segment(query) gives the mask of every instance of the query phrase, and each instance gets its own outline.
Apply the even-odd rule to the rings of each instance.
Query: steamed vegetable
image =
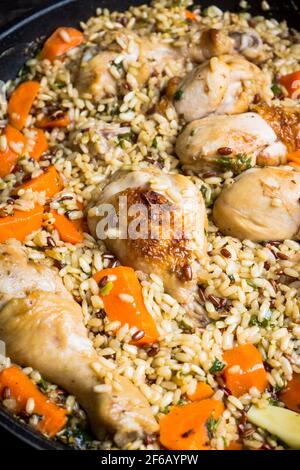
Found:
[[[45,191],[47,197],[50,198],[52,197],[63,189],[62,179],[59,173],[54,166],[50,166],[44,173],[36,178],[31,179],[30,181],[26,182],[15,189],[14,193],[17,194],[20,189],[31,189],[35,192],[40,192]]]
[[[34,131],[35,132],[35,136],[34,141],[35,139],[35,144],[32,149],[29,153],[30,157],[32,157],[35,161],[39,161],[43,153],[47,151],[49,147],[47,139],[45,134],[43,130],[41,129],[36,128],[34,129],[30,129],[30,131]]]
[[[84,37],[82,33],[76,29],[64,27],[61,27],[54,31],[54,32],[46,41],[41,52],[41,58],[50,60],[48,61],[53,61],[63,55],[70,50],[84,42]]]
[[[289,153],[287,156],[287,160],[288,162],[292,162],[298,165],[300,165],[300,150],[297,150],[297,151]]]
[[[270,405],[261,409],[251,405],[251,407],[247,414],[248,419],[250,422],[276,436],[293,449],[300,449],[300,415],[284,408]]]
[[[268,384],[266,372],[264,367],[261,355],[257,348],[251,344],[245,344],[224,352],[223,358],[226,363],[226,366],[223,372],[227,388],[228,388],[233,395],[238,397],[243,394],[248,392],[251,387],[256,387],[261,392],[263,392]]]
[[[280,399],[289,409],[294,411],[300,413],[300,374],[294,374],[292,379],[288,384],[287,388],[278,395]]]
[[[197,17],[196,16],[194,13],[188,10],[186,10],[185,13],[185,17],[186,19],[191,21],[195,21]]]
[[[69,219],[64,215],[58,214],[54,209],[51,213],[55,219],[54,226],[58,232],[59,236],[62,241],[74,244],[81,243],[84,239],[83,235],[83,231],[80,227],[80,225],[77,221],[73,221]]]
[[[10,391],[10,395],[16,402],[16,414],[26,410],[26,406],[29,399],[34,400],[34,405],[33,412],[41,417],[37,427],[42,432],[46,434],[50,437],[54,437],[59,431],[65,427],[67,420],[66,415],[66,411],[52,402],[43,394],[39,390],[33,383],[20,369],[14,366],[4,369],[0,374],[0,396],[2,396],[5,389]]]
[[[10,97],[8,104],[8,111],[9,121],[13,126],[19,130],[22,130],[26,123],[27,118],[31,110],[33,103],[37,96],[40,88],[40,84],[35,81],[27,81],[20,84],[13,92]]]
[[[192,401],[201,401],[199,400],[210,398],[214,393],[213,389],[207,384],[204,382],[200,382],[197,384],[196,391],[192,394],[187,397]]]
[[[2,135],[6,138],[6,149],[0,152],[0,177],[3,178],[9,174],[13,171],[19,158],[24,151],[26,146],[26,140],[22,133],[20,132],[11,125],[7,125]]]
[[[296,99],[300,98],[300,70],[283,76],[282,76],[279,81],[287,90],[290,97]]]
[[[106,313],[110,321],[120,321],[122,325],[127,323],[130,328],[135,326],[140,333],[141,337],[137,336],[134,342],[139,345],[155,343],[158,339],[159,335],[154,320],[146,308],[143,300],[142,291],[140,284],[134,270],[128,267],[120,266],[114,268],[106,269],[95,274],[94,278],[100,286],[100,294],[103,300]]]
[[[28,211],[24,211],[16,210],[13,215],[1,218],[0,219],[0,244],[11,238],[14,238],[22,242],[23,242],[27,235],[41,228],[43,221],[43,217],[44,209],[41,205],[36,205],[33,210]]]
[[[70,120],[68,114],[62,112],[58,117],[52,116],[49,117],[47,116],[44,117],[37,122],[37,126],[40,128],[44,129],[63,128],[67,127],[70,123]]]
[[[224,410],[224,406],[222,402],[216,400],[209,399],[191,403],[181,406],[173,406],[168,414],[160,420],[160,441],[164,447],[170,450],[207,450],[211,447],[209,442],[213,435],[217,425],[217,422]]]

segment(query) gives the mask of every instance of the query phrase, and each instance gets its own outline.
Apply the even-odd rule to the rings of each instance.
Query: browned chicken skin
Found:
[[[142,204],[147,210],[146,217],[151,217],[151,209],[161,207],[162,211],[158,218],[153,217],[147,220],[147,224],[144,229],[141,224],[141,236],[133,240],[130,235],[122,239],[118,234],[115,238],[109,237],[103,241],[106,245],[120,260],[124,264],[147,273],[154,273],[160,276],[164,282],[166,290],[180,302],[185,304],[189,302],[197,289],[197,279],[199,270],[206,259],[206,243],[205,228],[207,223],[204,204],[200,193],[189,179],[181,175],[170,175],[154,170],[141,170],[132,172],[120,171],[114,174],[112,180],[104,189],[94,207],[90,211],[88,221],[91,232],[94,236],[100,236],[97,227],[102,218],[97,212],[103,203],[111,203],[116,210],[117,216],[120,216],[119,207],[120,197],[127,196],[127,218],[129,226],[137,215],[130,216],[130,207],[134,204]],[[176,225],[174,214],[183,214],[180,224],[184,219],[184,226],[181,234],[175,233]],[[170,231],[164,235],[162,231],[162,216],[170,217]],[[171,190],[176,194],[177,202],[170,196]],[[155,183],[159,189],[154,189]],[[121,213],[125,215],[125,210]]]
[[[1,249],[0,282],[0,292],[2,300],[2,308],[0,312],[0,339],[5,342],[7,353],[12,360],[20,365],[35,367],[48,380],[57,384],[76,397],[87,413],[93,430],[96,436],[101,440],[107,430],[113,434],[115,442],[122,447],[139,437],[156,432],[158,428],[149,404],[137,387],[124,377],[114,374],[113,379],[117,387],[112,386],[111,392],[105,391],[98,393],[93,387],[103,383],[105,376],[109,371],[99,362],[97,353],[88,337],[86,328],[83,323],[81,309],[64,288],[60,278],[49,268],[28,263],[22,248],[13,248],[2,245]],[[20,281],[15,286],[19,291],[8,290],[5,278],[10,282],[14,279]],[[95,366],[103,370],[101,376],[97,375],[93,368]],[[36,278],[39,273],[40,281]],[[27,274],[26,281],[23,274]]]

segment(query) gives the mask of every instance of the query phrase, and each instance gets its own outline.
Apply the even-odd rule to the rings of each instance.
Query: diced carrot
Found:
[[[104,277],[111,283],[111,289],[107,295],[102,295],[105,311],[110,321],[120,321],[122,325],[127,323],[131,329],[134,325],[142,334],[144,331],[144,336],[133,343],[140,345],[155,343],[159,336],[154,320],[146,308],[143,299],[141,286],[133,269],[129,267],[120,266],[114,268],[106,269],[95,274],[94,278],[98,284]],[[110,277],[113,281],[109,281]]]
[[[2,396],[5,389],[9,389],[11,398],[15,399],[16,403],[16,414],[26,410],[26,405],[29,399],[33,399],[34,403],[33,413],[37,414],[42,417],[37,426],[40,431],[46,434],[50,437],[54,437],[57,433],[65,427],[67,421],[66,410],[65,410],[49,400],[34,384],[17,366],[12,366],[5,369],[0,373],[0,396]]]
[[[82,231],[79,227],[80,227],[78,222],[69,220],[65,215],[58,214],[54,209],[51,213],[55,219],[54,224],[55,229],[58,231],[60,239],[65,242],[74,244],[81,243],[84,239]]]
[[[214,393],[213,389],[207,384],[204,382],[199,382],[197,385],[196,390],[192,395],[188,395],[188,398],[192,401],[201,401],[199,400],[210,398]]]
[[[38,127],[44,129],[63,128],[67,127],[70,123],[70,121],[69,117],[67,113],[63,113],[62,117],[54,118],[48,117],[46,116],[38,121],[37,124]]]
[[[245,393],[247,393],[251,387],[256,387],[260,392],[264,391],[268,383],[267,377],[262,358],[260,353],[254,345],[250,344],[245,344],[224,352],[223,359],[226,363],[226,366],[223,373],[227,387],[233,395],[238,397]]]
[[[33,103],[36,98],[40,88],[40,84],[35,81],[27,81],[20,84],[13,92],[10,97],[8,104],[8,111],[9,121],[13,126],[19,130],[22,130],[25,125],[28,116],[31,110]]]
[[[298,165],[300,165],[300,150],[297,150],[297,151],[289,153],[287,156],[287,160],[288,162],[292,162]]]
[[[240,442],[236,441],[231,441],[229,445],[225,448],[225,450],[229,450],[233,451],[238,450],[242,450],[243,448],[242,444]]]
[[[53,61],[63,55],[70,50],[84,42],[84,35],[79,30],[72,28],[65,27],[61,27],[54,31],[54,32],[46,41],[41,52],[41,58],[50,60],[48,61]]]
[[[292,379],[288,384],[287,388],[279,394],[279,397],[281,401],[285,404],[287,408],[296,412],[300,413],[300,374],[294,374]]]
[[[59,173],[54,166],[50,166],[43,174],[24,183],[18,187],[14,190],[14,194],[17,194],[20,189],[31,189],[35,192],[40,192],[45,191],[47,197],[50,198],[52,197],[63,189],[63,184],[62,179]]]
[[[216,400],[208,399],[191,403],[181,406],[173,406],[168,414],[160,420],[160,441],[163,446],[170,450],[210,450],[210,434],[214,426],[224,411],[224,406],[222,402]]]
[[[282,76],[279,81],[287,90],[291,98],[298,99],[300,98],[300,70],[283,76]]]
[[[186,19],[191,21],[195,21],[197,17],[196,16],[194,13],[188,10],[186,10],[185,13],[185,17]]]
[[[33,148],[29,153],[30,157],[32,157],[35,161],[39,161],[43,153],[47,151],[49,147],[47,139],[45,134],[43,130],[41,129],[35,128],[29,130],[35,132],[35,136],[34,141],[35,139],[35,144]]]
[[[6,136],[7,143],[6,150],[0,153],[0,177],[3,178],[9,174],[13,171],[20,156],[24,151],[26,147],[26,140],[22,133],[20,132],[11,125],[7,125],[2,135]],[[20,153],[15,151],[20,148]]]
[[[42,226],[43,220],[43,214],[44,210],[42,206],[36,205],[33,210],[27,211],[15,211],[13,215],[1,218],[0,219],[0,242],[2,243],[11,238],[14,238],[22,242],[23,242],[27,235],[38,229]]]

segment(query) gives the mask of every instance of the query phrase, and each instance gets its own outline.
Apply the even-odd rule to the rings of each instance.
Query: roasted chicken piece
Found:
[[[296,171],[271,167],[260,169],[252,169],[242,173],[230,187],[224,189],[215,202],[213,210],[213,218],[216,225],[224,235],[235,237],[241,240],[249,239],[257,242],[275,240],[300,239],[300,206],[299,202],[300,194],[300,173]]]
[[[114,174],[111,181],[104,189],[94,206],[89,212],[88,217],[89,228],[94,236],[103,239],[107,247],[120,259],[121,263],[142,271],[149,274],[154,273],[161,277],[167,291],[183,304],[189,303],[197,289],[197,279],[202,266],[206,260],[206,243],[205,228],[207,223],[204,203],[201,195],[192,182],[185,176],[174,174],[165,174],[157,170],[141,170],[139,171],[120,171]],[[106,224],[108,218],[104,214],[107,204],[111,205],[112,211],[109,219],[116,222],[114,234],[105,232],[103,228]],[[125,207],[120,205],[124,197],[127,201]],[[128,224],[128,231],[124,221],[124,217]]]
[[[210,114],[237,114],[247,111],[255,96],[259,94],[262,99],[266,101],[271,97],[269,77],[254,64],[248,61],[239,55],[222,55],[224,56],[214,57],[200,65],[193,70],[182,80],[174,97],[174,102],[177,112],[184,117],[185,121],[189,122],[206,116]]]
[[[106,431],[112,432],[116,443],[121,447],[137,438],[157,431],[158,427],[146,398],[141,393],[129,380],[115,373],[113,379],[116,386],[112,385],[112,391],[97,392],[94,387],[103,383],[105,372],[99,377],[94,370],[103,368],[83,325],[81,309],[64,288],[58,276],[51,269],[25,262],[24,254],[20,248],[12,248],[4,245],[1,249],[2,262],[0,266],[2,308],[0,312],[0,339],[5,342],[8,356],[19,365],[35,367],[48,380],[57,384],[75,396],[86,411],[93,430],[96,436],[101,439]],[[8,290],[8,284],[15,281],[15,287]],[[27,272],[27,285],[25,278]]]
[[[257,113],[249,112],[236,115],[209,116],[200,120],[196,120],[188,124],[178,138],[176,144],[176,151],[184,168],[196,172],[214,169],[218,170],[223,169],[225,163],[228,162],[227,167],[230,168],[230,163],[234,164],[242,154],[247,161],[249,166],[255,166],[256,164],[267,165],[278,165],[286,161],[287,148],[281,139],[282,133],[276,134],[271,125]],[[246,169],[241,167],[241,170]]]

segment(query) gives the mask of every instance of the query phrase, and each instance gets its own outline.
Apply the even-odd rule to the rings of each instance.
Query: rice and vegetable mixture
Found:
[[[297,102],[282,78],[299,71],[300,46],[298,33],[272,18],[252,17],[244,7],[239,14],[224,12],[213,6],[204,10],[188,1],[174,2],[164,0],[130,9],[122,13],[99,9],[96,16],[79,25],[84,34],[62,27],[36,57],[29,59],[16,81],[2,85],[1,101],[0,176],[0,242],[11,248],[19,248],[21,243],[30,262],[56,269],[67,290],[81,308],[83,321],[98,356],[94,369],[100,381],[94,388],[95,393],[114,393],[120,376],[127,378],[146,398],[160,429],[123,443],[109,432],[97,440],[76,397],[45,380],[41,373],[28,365],[21,372],[5,354],[5,344],[0,359],[0,388],[2,404],[32,426],[60,441],[80,448],[175,449],[279,449],[299,447],[299,425],[296,420],[300,401],[300,384],[299,243],[295,239],[258,241],[222,235],[212,216],[214,202],[223,189],[230,188],[238,174],[254,165],[250,156],[240,152],[235,160],[229,159],[230,147],[219,148],[217,167],[206,167],[196,172],[182,167],[175,150],[176,140],[188,122],[172,103],[183,103],[183,88],[178,86],[180,79],[193,70],[196,62],[187,55],[184,60],[170,59],[147,69],[144,58],[134,58],[139,46],[134,35],[120,33],[124,28],[179,50],[199,44],[201,33],[211,27],[226,32],[253,29],[262,39],[260,68],[268,81],[268,93],[273,106],[295,107]],[[119,260],[103,243],[92,236],[85,220],[116,170],[137,171],[150,169],[170,174],[184,174],[203,196],[208,217],[207,238],[208,263],[202,271],[197,294],[199,311],[205,312],[208,322],[199,324],[164,286],[163,280],[156,273],[121,273],[125,280],[131,279],[129,292],[123,295],[124,310],[110,314],[109,294],[115,280],[114,269],[121,269]],[[145,331],[128,323],[129,304],[138,297],[140,285],[147,314],[154,319],[155,341],[143,339]],[[96,67],[94,73],[100,77],[108,74],[106,83],[88,87],[88,73],[77,82],[79,63],[85,71],[95,49],[107,50],[106,69]],[[286,171],[297,171],[298,151],[292,150],[290,162],[283,161]],[[257,92],[252,102],[256,105],[261,100]],[[294,410],[281,415],[281,409]],[[295,425],[294,437],[288,434]],[[273,198],[274,207],[281,205]]]

